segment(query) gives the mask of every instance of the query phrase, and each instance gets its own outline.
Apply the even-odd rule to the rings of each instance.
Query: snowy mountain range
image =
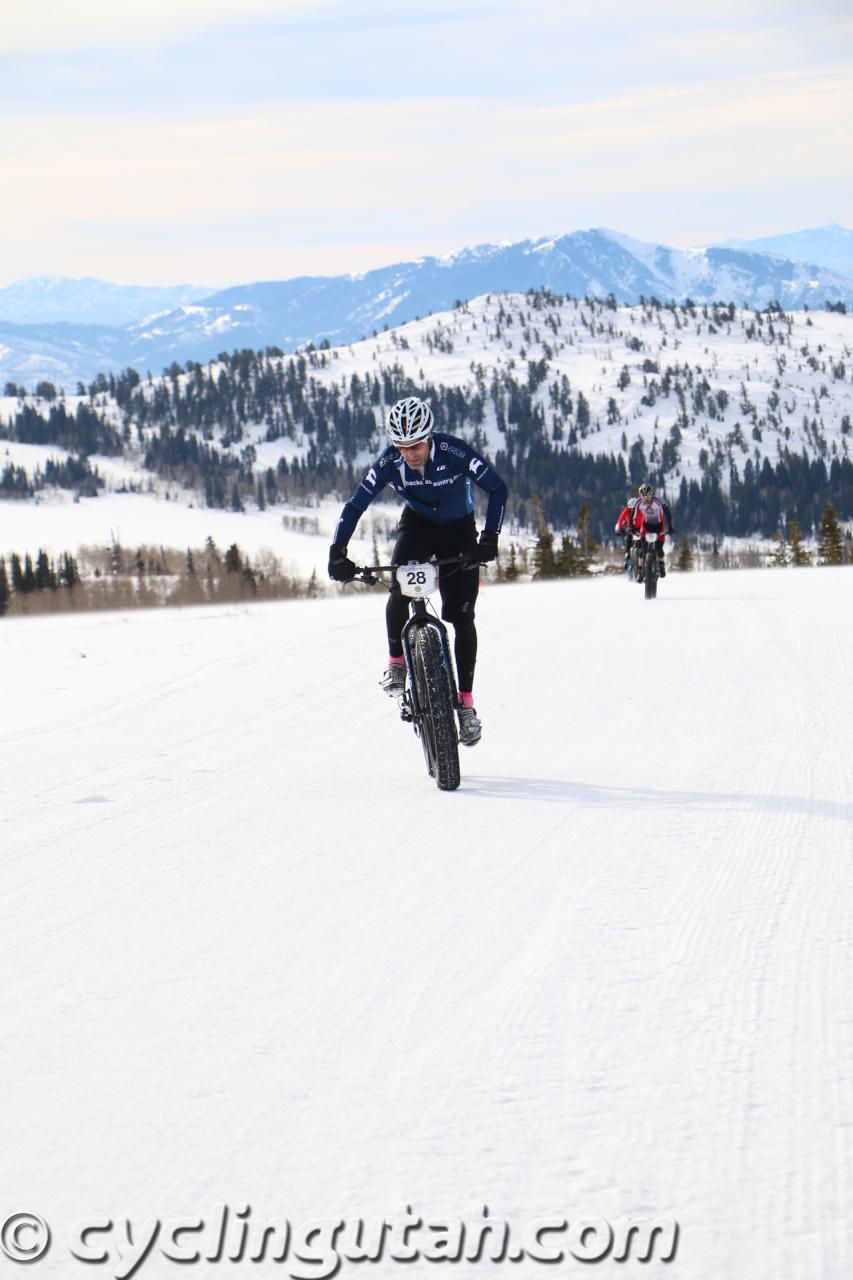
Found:
[[[66,323],[76,326],[91,324],[96,325],[122,327],[155,313],[187,305],[211,294],[210,288],[183,284],[163,287],[118,285],[90,277],[76,279],[50,275],[43,275],[24,279],[0,289],[0,318],[18,324]]]
[[[776,300],[786,309],[821,308],[829,301],[853,305],[853,234],[837,226],[758,242],[683,250],[638,241],[614,231],[595,229],[508,244],[476,246],[442,258],[426,257],[357,274],[250,283],[211,293],[185,285],[169,289],[122,288],[99,281],[65,281],[42,277],[0,290],[0,379],[33,388],[41,379],[66,387],[127,366],[156,373],[173,362],[206,361],[226,350],[275,346],[286,352],[311,343],[346,344],[377,331],[452,308],[455,303],[493,292],[520,292],[545,286],[555,293],[603,298],[611,293],[618,302],[635,303],[642,297],[656,297],[662,301],[730,302],[759,309]],[[798,247],[812,255],[806,260],[791,256]],[[820,265],[829,257],[847,270]]]
[[[57,398],[0,396],[0,475],[7,473],[8,500],[0,500],[0,553],[50,546],[55,553],[82,545],[109,545],[114,529],[134,544],[201,546],[209,534],[250,549],[279,544],[283,521],[308,503],[314,534],[299,545],[303,574],[324,573],[327,542],[354,477],[384,446],[384,409],[412,387],[429,396],[442,429],[462,435],[498,461],[512,488],[512,514],[529,523],[529,495],[536,492],[555,527],[571,525],[582,500],[589,502],[598,536],[608,536],[627,487],[652,473],[679,510],[679,526],[690,531],[772,536],[778,520],[795,515],[808,532],[830,496],[844,521],[853,518],[853,479],[850,472],[853,413],[853,317],[825,311],[757,313],[710,306],[628,306],[567,300],[540,294],[492,294],[362,341],[296,355],[229,358],[149,380],[100,378],[85,394]],[[45,474],[49,463],[68,468],[85,451],[103,483],[97,497],[79,493],[79,465],[61,489]],[[363,526],[364,555],[396,518],[396,506],[380,504]],[[103,425],[97,441],[90,434],[95,420]]]
[[[758,238],[753,240],[733,239],[723,242],[721,247],[734,247],[773,254],[799,262],[809,262],[844,275],[853,276],[853,232],[834,223],[819,228]]]

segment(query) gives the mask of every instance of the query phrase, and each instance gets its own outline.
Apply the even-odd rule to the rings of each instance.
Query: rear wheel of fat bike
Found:
[[[438,788],[442,790],[456,790],[460,783],[460,773],[457,736],[450,679],[444,658],[441,637],[433,626],[418,626],[414,639],[415,677],[417,684],[417,697],[423,712],[420,729],[429,775],[434,777]]]

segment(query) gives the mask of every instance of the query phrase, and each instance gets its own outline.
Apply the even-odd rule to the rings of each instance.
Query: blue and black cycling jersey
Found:
[[[474,511],[473,482],[489,496],[484,529],[496,534],[500,532],[507,498],[506,484],[479,454],[462,440],[440,433],[433,433],[430,452],[422,472],[409,466],[395,447],[390,445],[368,470],[355,492],[344,506],[334,537],[335,544],[347,545],[359,520],[375,497],[390,484],[412,511],[422,518],[437,523],[459,520]]]

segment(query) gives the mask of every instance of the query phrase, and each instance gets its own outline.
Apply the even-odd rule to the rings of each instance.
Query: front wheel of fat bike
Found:
[[[414,661],[417,696],[422,712],[419,729],[423,744],[428,770],[440,790],[456,790],[460,784],[460,773],[457,736],[451,683],[444,656],[442,642],[438,632],[432,625],[417,626],[414,641]]]
[[[655,599],[657,594],[658,567],[657,560],[656,547],[653,545],[647,548],[645,558],[644,591],[645,599]]]

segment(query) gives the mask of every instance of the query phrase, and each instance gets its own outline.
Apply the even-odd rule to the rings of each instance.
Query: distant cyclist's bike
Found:
[[[631,548],[631,561],[633,576],[637,582],[644,584],[645,599],[655,599],[657,594],[657,585],[660,574],[660,564],[657,553],[657,545],[660,529],[648,525],[644,533],[636,535]]]
[[[402,644],[408,677],[407,687],[399,700],[401,718],[412,725],[422,744],[428,772],[440,790],[455,790],[461,785],[455,712],[460,704],[447,628],[435,613],[428,610],[427,601],[438,585],[438,567],[454,564],[459,572],[477,570],[478,563],[469,563],[463,555],[453,558],[401,565],[368,566],[359,569],[355,578],[369,584],[381,582],[375,575],[382,572],[393,574],[400,591],[410,599],[410,615],[403,627]],[[383,582],[389,591],[394,588]]]

